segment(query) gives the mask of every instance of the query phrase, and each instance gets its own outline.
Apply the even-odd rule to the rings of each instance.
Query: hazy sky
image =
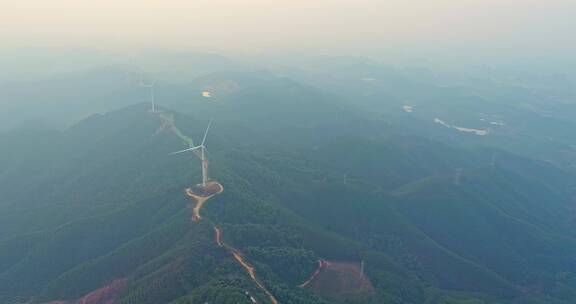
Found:
[[[371,52],[384,49],[415,50],[421,49],[436,50],[446,49],[485,52],[508,52],[522,50],[528,52],[549,54],[576,50],[574,31],[576,27],[576,0],[314,0],[51,0],[0,0],[0,47],[58,46],[115,48],[141,46],[165,48],[192,48],[254,52],[276,50],[301,51],[315,51],[337,53]]]

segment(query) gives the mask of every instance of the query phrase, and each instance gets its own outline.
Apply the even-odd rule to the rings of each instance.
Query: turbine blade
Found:
[[[208,125],[204,135],[203,139],[201,143],[201,146],[204,146],[204,143],[206,139],[208,132],[212,123],[213,119],[211,119]]]
[[[202,146],[195,146],[197,147],[193,147],[178,151],[170,153],[169,155],[173,155],[182,153],[195,150],[201,147]]]

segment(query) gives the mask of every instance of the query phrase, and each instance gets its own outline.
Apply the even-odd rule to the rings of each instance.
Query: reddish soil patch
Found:
[[[123,291],[127,284],[127,279],[117,279],[109,284],[99,289],[93,291],[87,294],[81,298],[77,300],[73,301],[56,301],[45,303],[46,304],[114,304],[116,297]]]
[[[75,304],[114,304],[115,299],[122,290],[126,287],[127,281],[126,279],[117,279],[112,282],[108,285],[89,293],[75,302]]]
[[[334,298],[343,298],[361,296],[371,294],[374,290],[373,286],[367,276],[361,273],[361,267],[360,263],[343,262],[323,261],[318,273],[305,285],[305,288],[309,288],[313,290],[317,293],[322,296]]]
[[[200,212],[204,204],[208,199],[217,194],[221,193],[224,189],[222,185],[216,181],[208,181],[206,186],[198,185],[186,189],[185,191],[188,196],[192,198],[196,201],[196,205],[190,205],[192,212],[192,221],[200,221],[201,217]]]
[[[201,184],[196,185],[189,189],[195,196],[205,197],[209,197],[222,192],[223,188],[221,184],[216,181],[212,180],[213,181],[208,181],[205,187]]]

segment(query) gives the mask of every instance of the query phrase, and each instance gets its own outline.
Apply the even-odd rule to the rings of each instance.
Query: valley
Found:
[[[551,128],[556,145],[543,145],[549,134],[533,125],[535,117],[512,106],[462,102],[455,88],[443,89],[437,100],[428,100],[414,89],[411,98],[395,99],[383,93],[382,77],[360,84],[348,80],[357,78],[340,71],[346,85],[328,76],[317,82],[314,77],[296,76],[305,83],[263,72],[219,72],[184,85],[158,82],[155,94],[158,105],[153,112],[146,102],[88,117],[63,130],[22,129],[0,133],[0,263],[0,303],[75,303],[85,298],[97,304],[194,304],[198,303],[365,304],[397,303],[568,304],[576,293],[572,268],[576,249],[573,199],[576,177],[568,164],[572,161],[563,143],[571,143],[567,119]],[[208,103],[200,92],[218,83],[235,83],[234,90],[213,91]],[[352,102],[340,88],[363,93]],[[398,87],[387,88],[387,93],[408,94]],[[433,121],[438,116],[449,128]],[[478,134],[491,128],[486,137]],[[210,117],[216,118],[211,130]]]

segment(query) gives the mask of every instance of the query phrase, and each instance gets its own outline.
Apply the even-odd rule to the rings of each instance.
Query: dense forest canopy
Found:
[[[69,303],[89,299],[95,303],[232,303],[271,302],[267,290],[280,303],[423,303],[434,304],[507,303],[571,303],[576,296],[576,224],[574,198],[576,187],[576,120],[575,79],[568,75],[535,75],[508,70],[463,74],[389,66],[361,58],[304,60],[293,66],[251,66],[220,56],[206,54],[179,58],[177,70],[171,65],[149,67],[159,78],[154,87],[156,106],[165,116],[150,112],[149,91],[134,81],[140,71],[131,66],[115,65],[78,71],[41,79],[0,83],[2,103],[12,101],[0,115],[0,303]],[[224,191],[206,201],[200,222],[191,220],[191,199],[183,190],[201,181],[201,162],[195,154],[168,155],[191,145],[184,137],[199,145],[209,119],[215,119],[206,141],[211,178],[222,184]],[[259,287],[233,253],[241,254],[264,288]]]

